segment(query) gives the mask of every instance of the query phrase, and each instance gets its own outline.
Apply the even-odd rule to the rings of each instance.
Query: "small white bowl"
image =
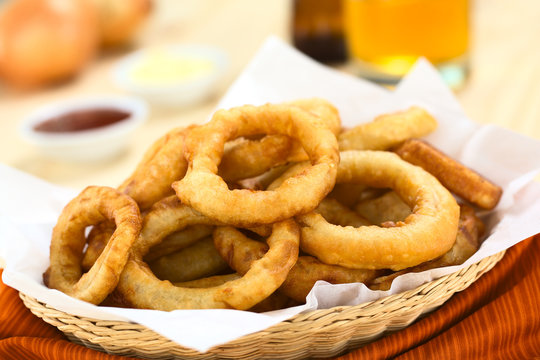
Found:
[[[75,98],[52,103],[37,109],[24,119],[20,127],[20,132],[24,140],[33,145],[44,155],[59,159],[71,161],[95,161],[110,158],[117,155],[126,148],[130,134],[148,118],[148,106],[143,100],[133,97],[110,95],[98,96]],[[92,129],[66,132],[50,132],[36,131],[35,126],[52,118],[80,110],[105,109],[103,108],[124,111],[130,114],[127,118],[112,124]]]
[[[208,98],[215,91],[218,84],[222,79],[229,64],[228,55],[219,48],[202,45],[169,45],[159,47],[143,49],[135,52],[120,60],[113,70],[112,76],[116,86],[130,93],[144,98],[154,105],[169,107],[182,107],[198,103]],[[153,83],[135,78],[133,73],[137,68],[148,64],[152,56],[156,57],[157,53],[165,63],[164,69],[159,69],[159,60],[152,69],[165,72],[170,68],[173,61],[177,61],[180,67],[182,62],[192,64],[197,61],[207,66],[206,71],[200,71],[190,75],[188,69],[185,77],[177,79],[173,76],[162,83],[157,82]],[[211,69],[207,64],[212,64]]]

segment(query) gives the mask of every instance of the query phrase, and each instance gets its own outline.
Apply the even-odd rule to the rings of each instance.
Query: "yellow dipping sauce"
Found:
[[[198,78],[207,76],[214,70],[216,66],[215,62],[196,54],[180,54],[162,49],[147,51],[133,67],[129,73],[129,77],[138,85],[142,86],[155,87],[168,86],[182,83],[188,81],[192,81]]]

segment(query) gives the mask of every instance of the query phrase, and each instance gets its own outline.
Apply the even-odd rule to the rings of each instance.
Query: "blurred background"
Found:
[[[54,183],[79,189],[90,184],[117,186],[134,168],[149,145],[173,127],[205,121],[218,101],[269,35],[276,35],[316,59],[338,69],[391,86],[421,54],[437,65],[471,119],[480,123],[496,124],[540,140],[540,49],[537,45],[540,34],[540,2],[532,0],[311,0],[257,0],[0,0],[0,163],[22,170]],[[69,109],[79,125],[86,114],[68,107],[72,98],[121,95],[150,100],[150,107],[144,110],[127,107],[124,111],[144,117],[147,121],[134,125],[125,147],[111,155],[90,161],[47,156],[39,141],[20,130],[24,121],[37,120],[35,112],[48,104],[43,120],[60,118],[59,109]],[[170,97],[170,92],[178,94],[181,88],[187,95]],[[59,153],[72,154],[71,148],[62,148]]]

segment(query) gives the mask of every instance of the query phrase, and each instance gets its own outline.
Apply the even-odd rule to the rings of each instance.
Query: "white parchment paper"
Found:
[[[278,39],[273,37],[268,39],[219,104],[220,109],[245,104],[262,104],[268,102],[278,102],[317,96],[329,100],[339,109],[343,124],[347,127],[370,121],[378,114],[403,109],[413,104],[425,107],[439,121],[439,128],[426,139],[448,154],[481,173],[504,188],[504,196],[495,211],[485,214],[489,235],[477,253],[461,266],[448,267],[417,274],[408,274],[395,280],[389,292],[371,291],[361,284],[331,285],[322,281],[317,283],[303,306],[262,314],[231,310],[182,310],[170,312],[99,307],[71,298],[58,291],[46,288],[42,281],[42,274],[48,266],[49,244],[52,229],[63,206],[77,194],[73,191],[55,186],[4,165],[0,165],[0,256],[7,260],[3,278],[6,284],[60,310],[76,315],[99,319],[122,320],[140,323],[184,346],[204,352],[213,346],[225,343],[240,336],[261,330],[303,311],[340,305],[354,305],[413,288],[423,283],[452,272],[511,246],[528,237],[540,232],[540,186],[532,180],[540,169],[540,142],[495,126],[481,126],[468,119],[451,92],[444,84],[433,67],[422,59],[393,92],[319,64],[309,59]]]

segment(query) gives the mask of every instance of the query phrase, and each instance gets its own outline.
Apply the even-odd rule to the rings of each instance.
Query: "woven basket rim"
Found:
[[[327,309],[313,310],[298,314],[271,327],[242,337],[227,343],[213,347],[205,353],[184,347],[139,324],[129,322],[109,320],[100,320],[72,315],[54,308],[20,292],[20,296],[25,306],[37,316],[61,330],[74,342],[99,350],[114,354],[138,356],[148,358],[163,358],[164,354],[173,354],[174,358],[199,359],[236,358],[240,359],[271,358],[304,358],[303,353],[295,354],[287,354],[273,357],[272,353],[255,356],[250,351],[253,346],[264,347],[261,341],[268,341],[278,350],[277,342],[287,342],[290,338],[293,343],[314,337],[324,336],[326,344],[319,345],[323,350],[319,354],[313,345],[308,345],[309,356],[330,357],[376,339],[389,331],[403,329],[420,316],[437,308],[455,293],[464,290],[495,265],[504,255],[504,250],[469,266],[421,285],[413,289],[361,304],[349,306],[338,306]],[[348,343],[339,348],[331,343],[337,339],[338,334],[332,335],[339,327],[339,338],[348,325],[354,323],[353,333]],[[127,335],[132,342],[129,349],[123,348],[121,343],[117,348],[114,337]],[[237,351],[245,346],[246,357]],[[377,328],[375,332],[368,329]],[[365,331],[359,335],[358,330]]]

